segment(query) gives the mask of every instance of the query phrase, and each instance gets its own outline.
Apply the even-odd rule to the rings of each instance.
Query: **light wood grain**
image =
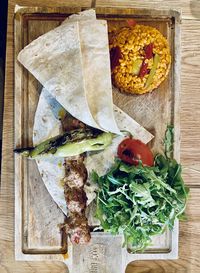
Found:
[[[189,21],[183,20],[182,31],[182,69],[181,73],[182,78],[181,113],[181,160],[184,166],[198,170],[200,170],[200,161],[199,156],[200,138],[199,136],[200,132],[200,123],[199,119],[200,115],[200,97],[199,93],[200,83],[200,62],[199,64],[200,56],[200,21]],[[200,185],[200,180],[196,182]],[[187,181],[190,183],[192,181]],[[200,179],[200,173],[199,176]]]
[[[182,1],[176,0],[170,0],[166,1],[160,0],[155,0],[151,1],[147,0],[140,1],[136,0],[127,1],[119,0],[114,1],[112,0],[97,0],[96,2],[96,6],[105,6],[120,7],[147,8],[164,9],[171,9],[180,10],[182,11],[182,15],[184,19],[200,19],[200,2],[197,0],[190,0],[192,1],[186,0],[180,0]]]
[[[7,54],[6,63],[6,77],[4,106],[3,156],[0,201],[0,273],[33,273],[66,272],[65,264],[53,262],[14,262],[14,204],[13,161],[13,78],[13,16],[15,0],[9,1],[8,14]],[[183,47],[182,72],[182,103],[180,111],[181,117],[181,134],[182,138],[181,147],[181,161],[188,166],[193,166],[195,161],[195,166],[199,166],[198,154],[200,154],[200,147],[199,142],[200,128],[198,119],[200,94],[199,93],[200,79],[199,75],[200,67],[200,58],[199,54],[200,44],[200,20],[182,20],[182,43]],[[193,194],[190,203],[189,210],[192,220],[181,225],[180,255],[180,259],[176,261],[136,262],[133,267],[128,266],[127,273],[142,272],[161,272],[196,273],[200,272],[199,265],[199,254],[200,250],[199,235],[200,218],[199,211],[199,189],[192,189]],[[190,10],[190,6],[193,6],[193,13],[199,14],[198,9],[199,1],[149,1],[121,1],[121,4],[143,6],[145,5],[149,7],[156,6],[168,8],[175,7],[183,7],[183,17],[191,19],[194,18]],[[66,5],[70,6],[73,2],[64,0],[59,1],[39,0],[33,2],[29,0],[19,0],[17,3],[21,5],[46,5],[51,6]],[[193,172],[193,174],[187,176],[187,183],[193,186],[200,186],[200,180],[197,173]],[[91,1],[75,1],[72,6],[89,6]],[[107,1],[107,4],[116,6],[120,2],[114,1]]]

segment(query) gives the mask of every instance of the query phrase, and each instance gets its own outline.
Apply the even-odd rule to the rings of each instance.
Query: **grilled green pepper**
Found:
[[[133,64],[132,68],[132,72],[134,75],[138,75],[140,71],[143,61],[140,59],[138,59],[134,61]]]
[[[65,157],[78,155],[88,151],[98,151],[104,149],[111,144],[114,134],[110,133],[103,132],[97,131],[93,131],[89,129],[80,129],[78,130],[74,130],[70,132],[64,133],[63,135],[54,137],[47,140],[34,147],[15,149],[14,152],[19,153],[23,156],[33,159],[38,158],[46,158],[51,156],[58,157]]]
[[[156,53],[153,59],[153,65],[151,69],[145,85],[145,88],[148,88],[151,84],[153,82],[153,78],[155,74],[158,64],[160,60],[160,56],[157,54]]]

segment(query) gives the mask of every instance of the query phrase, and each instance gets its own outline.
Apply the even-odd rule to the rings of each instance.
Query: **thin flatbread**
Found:
[[[121,134],[115,120],[113,110],[112,85],[111,81],[110,60],[109,50],[108,35],[107,24],[106,20],[93,20],[91,21],[85,20],[79,22],[79,30],[81,49],[83,68],[83,72],[85,84],[86,96],[91,113],[97,124],[106,131],[110,131],[117,134]]]
[[[36,160],[39,172],[46,187],[49,192],[54,200],[67,216],[66,202],[64,196],[64,191],[63,187],[61,183],[65,175],[65,169],[63,166],[64,162],[64,158],[48,158],[40,160]],[[55,118],[52,111],[50,106],[47,102],[44,95],[43,91],[42,89],[37,107],[35,115],[33,131],[33,144],[36,145],[49,138],[55,136],[59,134],[61,129],[61,125],[60,121]]]
[[[73,14],[66,18],[62,23],[63,24],[70,22],[68,21],[72,22],[76,21],[89,20],[96,20],[96,13],[94,9],[90,9],[88,10],[82,11],[76,14]]]
[[[78,22],[68,22],[67,24],[63,24],[56,28],[41,36],[32,42],[21,51],[18,56],[18,59],[34,76],[59,102],[72,116],[89,125],[96,128],[100,128],[95,121],[92,116],[87,103],[84,84],[81,53],[80,49],[79,30],[79,26]]]

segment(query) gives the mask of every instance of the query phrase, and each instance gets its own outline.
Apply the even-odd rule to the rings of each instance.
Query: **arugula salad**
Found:
[[[139,159],[137,164],[131,164],[124,162],[121,158],[116,158],[114,164],[107,174],[100,176],[94,171],[92,175],[94,181],[98,184],[99,188],[97,199],[97,205],[96,216],[100,221],[103,230],[114,234],[124,233],[124,246],[131,252],[144,251],[146,247],[151,244],[151,236],[161,234],[168,228],[172,231],[176,217],[181,220],[185,219],[184,211],[186,206],[189,190],[185,185],[181,175],[182,169],[180,164],[170,157],[172,152],[173,143],[173,127],[168,127],[165,138],[165,155],[159,154],[155,156],[153,166],[150,166],[142,164],[142,158],[138,156]],[[133,158],[138,158],[136,153]],[[126,150],[126,156],[128,154]]]

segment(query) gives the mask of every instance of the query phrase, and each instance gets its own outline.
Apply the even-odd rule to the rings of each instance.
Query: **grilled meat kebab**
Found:
[[[66,232],[69,236],[72,243],[83,244],[89,242],[91,237],[87,219],[85,213],[87,198],[86,194],[84,190],[84,185],[87,179],[87,171],[83,162],[83,157],[79,156],[76,160],[66,160],[65,165],[66,171],[66,175],[64,181],[65,182],[64,187],[64,192],[68,210],[68,216],[67,221],[64,227],[65,227]]]

